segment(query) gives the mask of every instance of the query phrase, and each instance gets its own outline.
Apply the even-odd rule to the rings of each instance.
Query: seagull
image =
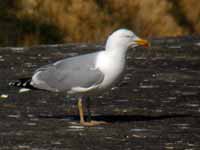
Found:
[[[112,87],[119,80],[123,73],[125,69],[126,61],[126,55],[129,48],[132,47],[142,46],[147,47],[149,46],[149,42],[136,36],[133,32],[127,29],[118,29],[109,36],[106,43],[104,50],[87,54],[67,58],[57,61],[54,63],[43,66],[36,70],[30,78],[24,78],[14,81],[10,82],[9,85],[32,90],[44,90],[54,92],[64,92],[71,95],[77,96],[78,100],[78,107],[80,119],[80,124],[84,126],[94,126],[104,124],[106,123],[102,121],[91,121],[93,120],[86,121],[84,117],[83,105],[82,104],[83,98],[87,97],[89,100],[89,97],[95,95],[100,94]]]

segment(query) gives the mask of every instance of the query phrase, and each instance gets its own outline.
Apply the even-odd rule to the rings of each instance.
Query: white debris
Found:
[[[12,114],[7,116],[10,118],[20,118],[20,114]]]
[[[32,148],[28,145],[18,145],[18,148],[21,149],[30,149]]]
[[[199,42],[194,45],[200,46],[200,42]]]
[[[19,91],[19,93],[22,93],[30,91],[30,89],[25,88],[21,88]]]
[[[24,51],[24,47],[8,47],[13,51],[14,51],[18,53],[20,53]]]
[[[73,125],[68,127],[71,129],[84,129],[84,127],[82,126],[77,126]]]
[[[0,98],[4,98],[4,99],[8,98],[8,95],[6,94],[1,94]]]
[[[0,61],[5,61],[5,59],[3,59],[3,56],[0,56]]]

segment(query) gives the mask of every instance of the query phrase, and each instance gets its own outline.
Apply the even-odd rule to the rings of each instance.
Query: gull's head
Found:
[[[120,49],[126,51],[129,47],[133,47],[142,46],[147,47],[149,46],[149,42],[146,40],[140,38],[135,35],[132,31],[125,29],[120,29],[116,31],[111,34],[108,38],[106,45],[106,50],[113,49]]]

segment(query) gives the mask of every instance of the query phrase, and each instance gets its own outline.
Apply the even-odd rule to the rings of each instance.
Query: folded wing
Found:
[[[47,65],[36,70],[32,78],[31,85],[35,87],[40,89],[58,92],[59,91],[66,91],[70,90],[75,87],[79,87],[88,88],[92,86],[96,85],[102,82],[104,78],[104,76],[102,72],[97,68],[95,68],[96,59],[98,55],[98,53],[94,53],[90,54],[84,55],[61,60],[49,65]]]

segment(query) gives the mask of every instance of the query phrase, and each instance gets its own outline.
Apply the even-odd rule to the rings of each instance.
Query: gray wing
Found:
[[[35,87],[41,89],[53,91],[67,91],[74,87],[82,87],[87,88],[93,85],[99,84],[103,81],[104,77],[103,73],[98,69],[95,69],[95,64],[98,53],[94,53],[90,54],[73,57],[66,59],[61,60],[50,65],[47,65],[36,70],[35,74],[33,75],[31,84]]]

